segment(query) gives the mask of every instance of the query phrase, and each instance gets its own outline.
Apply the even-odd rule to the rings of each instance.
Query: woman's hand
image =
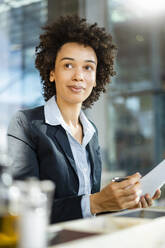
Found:
[[[94,214],[102,212],[110,211],[114,211],[131,208],[136,205],[137,205],[140,199],[141,190],[140,187],[140,179],[141,175],[138,173],[135,174],[127,177],[128,179],[121,182],[112,182],[102,189],[100,192],[93,194],[90,195],[90,199],[91,213]]]
[[[151,207],[153,205],[153,201],[159,199],[161,195],[161,190],[159,189],[157,189],[153,197],[152,197],[148,194],[146,194],[140,197],[140,200],[138,204],[134,206],[136,207],[133,208],[144,208]]]

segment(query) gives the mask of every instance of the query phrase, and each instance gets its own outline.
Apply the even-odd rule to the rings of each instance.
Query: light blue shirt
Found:
[[[83,137],[82,144],[81,144],[73,137],[69,126],[65,122],[59,109],[54,96],[53,97],[49,99],[46,103],[44,107],[44,111],[46,123],[50,125],[61,125],[65,130],[67,134],[70,145],[75,162],[79,181],[79,188],[78,195],[83,195],[81,202],[82,214],[84,218],[87,217],[91,217],[92,215],[90,209],[90,199],[89,195],[91,192],[91,168],[90,164],[89,155],[86,149],[87,144],[88,144],[92,137],[95,131],[94,127],[93,126],[88,120],[82,110],[80,113],[80,121],[83,127]]]

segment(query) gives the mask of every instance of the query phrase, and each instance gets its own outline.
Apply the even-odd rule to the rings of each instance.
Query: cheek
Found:
[[[88,83],[89,86],[93,86],[96,80],[96,76],[95,73],[91,73],[93,74],[87,75],[86,79]]]
[[[58,81],[65,83],[66,81],[66,83],[71,80],[72,76],[73,76],[73,72],[69,71],[67,71],[61,70],[60,73],[57,74]]]
[[[57,87],[62,87],[64,81],[65,82],[66,82],[67,78],[65,74],[66,73],[56,73],[55,80]]]

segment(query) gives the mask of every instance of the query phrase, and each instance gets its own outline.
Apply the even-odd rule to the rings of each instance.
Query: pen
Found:
[[[121,182],[128,179],[127,177],[114,177],[112,180],[112,182]]]

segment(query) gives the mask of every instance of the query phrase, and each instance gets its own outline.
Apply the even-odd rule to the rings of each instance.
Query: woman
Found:
[[[67,17],[62,17],[56,22],[44,28],[45,32],[40,37],[40,43],[36,50],[36,67],[39,71],[41,76],[46,104],[37,108],[20,111],[14,116],[9,126],[8,132],[9,148],[9,154],[12,158],[13,164],[13,176],[17,179],[25,179],[26,177],[33,176],[37,177],[41,180],[48,179],[53,181],[56,185],[51,218],[51,223],[91,216],[101,212],[112,211],[136,207],[146,207],[152,205],[152,200],[159,197],[161,191],[157,191],[153,199],[148,195],[139,199],[140,191],[140,173],[129,176],[127,180],[118,183],[112,182],[100,191],[101,165],[100,152],[98,142],[97,128],[88,120],[81,109],[91,107],[95,101],[97,101],[101,92],[105,92],[105,87],[110,81],[110,77],[116,74],[113,67],[116,51],[116,47],[112,42],[111,34],[107,34],[103,28],[99,28],[96,23],[92,25],[88,24],[85,19],[82,19],[76,16],[69,16]]]

